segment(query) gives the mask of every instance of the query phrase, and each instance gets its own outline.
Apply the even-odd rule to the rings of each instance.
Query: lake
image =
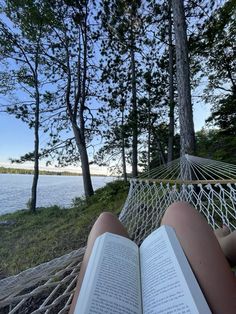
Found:
[[[37,207],[44,207],[54,205],[65,207],[71,206],[72,200],[73,198],[81,196],[84,194],[82,176],[66,176],[43,175],[39,176],[38,189],[38,194]],[[0,215],[3,214],[12,212],[26,208],[26,205],[31,196],[31,187],[33,176],[25,174],[0,174]],[[106,177],[95,176],[91,179],[95,190],[114,180],[114,177]]]

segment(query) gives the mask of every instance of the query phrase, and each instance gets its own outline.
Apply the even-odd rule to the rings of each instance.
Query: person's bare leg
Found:
[[[191,266],[201,288],[213,313],[225,313],[230,314],[236,313],[236,281],[234,276],[215,236],[205,219],[199,214],[197,210],[187,203],[179,202],[171,205],[166,211],[161,224],[171,225],[175,230],[178,238]]]
[[[81,266],[76,287],[74,296],[71,304],[70,311],[69,313],[72,314],[74,311],[77,299],[79,295],[80,290],[83,280],[87,266],[92,250],[95,240],[101,235],[106,232],[108,232],[120,235],[125,237],[129,237],[127,231],[118,219],[118,218],[111,213],[107,212],[103,212],[98,218],[93,226],[88,238],[86,251]]]
[[[236,230],[230,233],[230,231],[228,227],[224,226],[223,228],[218,229],[214,232],[222,250],[225,256],[229,262],[232,267],[236,266]]]

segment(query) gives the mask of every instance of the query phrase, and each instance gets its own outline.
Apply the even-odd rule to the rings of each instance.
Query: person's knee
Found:
[[[97,222],[101,223],[102,224],[106,224],[110,222],[112,222],[118,218],[112,213],[110,212],[104,212],[100,214],[97,220]]]
[[[178,221],[182,221],[187,219],[195,210],[189,203],[180,201],[172,204],[168,207],[162,219],[162,224],[173,224],[173,222],[177,223]]]
[[[117,218],[112,213],[108,212],[102,212],[96,220],[89,235],[89,239],[95,235],[101,234],[107,231],[110,226],[114,225],[114,222],[115,224]]]

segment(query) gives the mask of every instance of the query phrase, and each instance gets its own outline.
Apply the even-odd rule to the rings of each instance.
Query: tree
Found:
[[[130,142],[126,135],[127,127],[124,123],[124,113],[122,110],[121,114],[120,119],[116,121],[108,131],[104,133],[103,140],[103,146],[99,149],[94,158],[94,162],[100,166],[109,166],[110,170],[115,170],[116,173],[122,174],[124,181],[127,181],[127,173],[126,160],[129,160],[131,156],[129,155],[130,149]]]
[[[64,115],[61,121],[67,127],[71,127],[79,154],[81,163],[85,194],[86,197],[93,195],[93,189],[91,179],[88,154],[87,149],[87,144],[90,140],[95,127],[95,119],[90,108],[92,98],[96,97],[96,93],[91,90],[91,86],[95,89],[93,84],[96,70],[96,67],[93,62],[94,48],[94,36],[90,21],[92,18],[92,4],[88,1],[58,1],[55,3],[48,2],[48,5],[54,13],[54,18],[56,22],[51,26],[51,32],[47,38],[47,42],[44,51],[44,55],[48,62],[48,76],[53,75],[57,81],[57,95],[60,102],[64,103],[65,107]],[[70,140],[67,144],[70,146],[72,143]],[[61,130],[64,130],[62,125]]]
[[[236,164],[236,137],[234,136],[231,137],[222,133],[220,129],[202,129],[196,133],[196,148],[197,156],[210,159],[222,161],[234,164]]]
[[[155,169],[161,165],[166,164],[166,162],[168,155],[168,146],[169,128],[168,124],[165,122],[160,123],[160,122],[157,124],[153,123],[150,141],[150,164],[148,168],[144,166],[145,171],[147,171],[147,173],[151,173],[152,170]],[[173,157],[174,159],[179,157],[180,146],[179,142],[180,142],[179,134],[177,132],[174,137],[173,144]],[[147,157],[143,156],[144,160],[144,164],[145,164],[145,160],[146,158]]]
[[[8,61],[10,60],[14,62],[14,65],[10,73],[10,80],[16,81],[14,83],[20,84],[20,88],[23,88],[26,93],[30,98],[30,101],[18,102],[7,107],[7,112],[13,114],[17,117],[28,123],[30,127],[34,127],[34,148],[33,152],[21,157],[20,161],[23,161],[28,158],[34,161],[34,173],[31,194],[30,210],[34,211],[36,210],[37,198],[37,186],[39,174],[39,138],[40,116],[40,107],[42,102],[40,88],[40,73],[42,70],[41,49],[42,33],[45,31],[42,17],[43,13],[36,4],[30,3],[29,6],[29,10],[31,10],[31,20],[25,23],[24,19],[17,18],[20,10],[14,6],[14,2],[4,8],[6,14],[11,20],[14,26],[18,28],[18,32],[14,32],[12,28],[8,27],[5,23],[0,22],[1,41],[2,50],[1,57]],[[42,21],[36,24],[32,21],[37,21]],[[24,9],[21,13],[24,13]]]
[[[209,82],[207,87],[205,90],[205,100],[214,104],[212,108],[212,112],[211,116],[208,120],[208,122],[214,122],[215,126],[220,127],[222,135],[235,136],[236,134],[236,115],[235,111],[236,99],[236,83],[235,74],[236,70],[234,44],[235,24],[234,14],[236,6],[234,1],[227,1],[224,5],[215,12],[206,22],[198,52],[206,58],[206,74],[208,77]]]
[[[234,1],[226,1],[223,5],[216,7],[210,6],[201,28],[190,40],[190,46],[194,52],[195,57],[201,65],[200,70],[200,76],[204,79],[206,87],[203,92],[202,99],[206,102],[211,105],[211,115],[206,121],[208,125],[215,126],[220,129],[214,129],[208,132],[202,133],[201,139],[205,139],[210,153],[213,158],[235,163],[235,155],[236,115],[235,117],[236,82],[234,78],[236,69],[235,64],[234,39],[235,29],[235,21],[234,14],[236,6]],[[211,140],[216,143],[210,143]],[[202,147],[202,140],[200,142]]]
[[[101,90],[100,94],[104,96],[100,98],[103,104],[98,110],[101,129],[102,141],[104,145],[98,152],[96,155],[95,162],[99,164],[104,162],[111,167],[110,161],[116,162],[116,168],[120,170],[120,163],[122,163],[123,175],[125,182],[127,179],[127,173],[126,169],[127,157],[130,153],[130,145],[127,144],[132,136],[128,119],[129,113],[129,90],[130,82],[127,71],[127,65],[124,61],[123,56],[121,55],[115,50],[113,45],[109,45],[107,42],[103,41],[101,48],[101,67],[102,71],[100,80]]]
[[[176,54],[176,60],[177,82],[178,95],[179,117],[180,129],[181,151],[181,155],[189,154],[194,155],[195,149],[195,142],[194,129],[191,96],[190,77],[189,66],[188,49],[185,18],[183,0],[172,0],[173,12],[173,17],[175,34]]]
[[[130,143],[131,133],[129,124],[128,124],[126,104],[127,99],[126,98],[127,94],[122,83],[121,77],[117,85],[113,85],[112,92],[110,86],[108,86],[107,91],[103,87],[103,94],[102,101],[104,101],[104,105],[99,109],[99,118],[101,122],[101,130],[102,146],[95,155],[94,162],[99,165],[105,165],[110,167],[110,169],[117,169],[119,173],[122,167],[122,174],[125,182],[127,179],[127,174],[126,165],[127,161],[130,150]],[[102,77],[102,82],[106,81],[108,72],[104,71]],[[112,67],[118,78],[121,72],[114,69],[115,65]]]
[[[51,140],[49,142],[49,147],[43,151],[43,155],[63,153],[63,155],[58,155],[59,162],[64,161],[71,162],[78,161],[78,153],[75,157],[75,144],[78,149],[81,162],[85,193],[86,197],[93,194],[93,189],[91,179],[87,149],[88,142],[91,141],[95,126],[95,118],[90,107],[92,99],[96,95],[94,86],[96,67],[93,61],[94,49],[93,42],[94,44],[93,30],[91,25],[93,1],[65,1],[59,0],[55,2],[45,1],[42,6],[45,10],[43,15],[40,17],[40,4],[33,1],[26,5],[17,1],[12,1],[13,5],[16,9],[16,18],[20,18],[22,22],[18,27],[23,32],[31,27],[38,28],[42,20],[44,28],[43,38],[40,42],[40,60],[43,60],[45,77],[51,82],[50,91],[45,90],[44,99],[49,107],[48,112],[52,112],[52,118],[46,117],[43,122],[48,121],[48,126],[45,125],[45,132],[50,131]],[[66,133],[72,133],[74,136],[66,138]],[[65,152],[70,152],[72,156],[64,155]],[[37,18],[30,18],[37,14]],[[22,11],[25,14],[17,14]]]
[[[104,1],[101,16],[103,28],[108,37],[108,40],[104,42],[103,46],[113,52],[118,53],[126,59],[127,68],[126,71],[128,70],[127,77],[129,77],[131,92],[131,100],[132,108],[130,114],[130,123],[132,130],[132,176],[135,177],[138,175],[138,120],[137,97],[137,59],[136,54],[138,50],[138,42],[143,33],[141,19],[141,15],[139,11],[141,4],[139,0],[134,0],[129,3],[123,0],[116,0],[112,1]],[[103,49],[105,55],[106,48]],[[127,59],[130,63],[127,64]]]
[[[168,156],[167,161],[169,162],[173,160],[173,155],[174,135],[174,128],[175,124],[174,113],[175,104],[174,99],[174,49],[172,37],[172,19],[171,0],[168,0],[168,40],[169,60],[169,65],[168,69],[169,75],[169,126],[168,147]]]
[[[148,150],[146,162],[150,165],[150,140],[153,121],[152,114],[161,119],[165,118],[164,108],[167,101],[164,98],[166,85],[166,72],[163,76],[161,72],[164,62],[159,61],[159,57],[160,51],[156,37],[156,32],[154,28],[156,18],[155,14],[150,15],[150,12],[159,12],[159,4],[158,8],[152,3],[147,6],[147,4],[140,4],[140,1],[133,1],[128,4],[123,1],[107,1],[103,3],[101,16],[105,35],[106,33],[107,37],[103,44],[102,54],[104,57],[105,66],[103,72],[104,83],[111,85],[108,92],[114,100],[116,94],[120,95],[125,92],[126,104],[126,111],[128,119],[128,124],[132,133],[132,173],[136,177],[136,162],[144,162],[144,158],[138,158],[137,153],[144,156],[143,151]],[[119,101],[115,103],[119,106]]]

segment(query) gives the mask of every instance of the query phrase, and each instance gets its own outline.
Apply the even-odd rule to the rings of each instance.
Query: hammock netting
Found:
[[[130,180],[130,187],[128,197],[120,214],[119,218],[126,227],[132,239],[138,244],[142,242],[144,238],[159,226],[162,217],[167,207],[175,201],[188,201],[204,215],[209,223],[214,229],[225,224],[232,230],[236,229],[236,166],[229,164],[188,155],[185,155],[179,159],[143,174],[136,179]],[[27,270],[17,275],[0,280],[0,313],[68,313],[85,248],[81,248],[61,257]]]

